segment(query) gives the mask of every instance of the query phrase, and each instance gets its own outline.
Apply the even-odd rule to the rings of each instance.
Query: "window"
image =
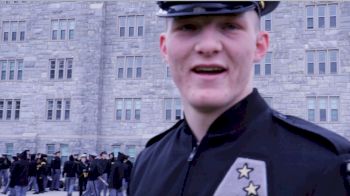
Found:
[[[1,76],[0,75],[1,79],[0,80],[22,80],[23,76],[23,61],[22,59],[19,59],[15,60],[0,60]]]
[[[53,155],[55,152],[55,145],[53,144],[47,144],[47,154],[49,155]]]
[[[24,41],[25,39],[26,24],[25,21],[3,21],[3,30],[2,34],[3,36],[2,40],[5,42],[9,42],[9,41],[13,42],[20,41]]]
[[[309,29],[316,29],[335,28],[337,25],[337,4],[322,4],[318,5],[310,5],[306,6],[306,18],[307,16],[306,24],[306,28]]]
[[[119,56],[117,57],[116,74],[116,78],[119,79],[130,79],[135,78],[137,79],[142,78],[142,73],[143,57],[141,56]]]
[[[52,80],[57,80],[72,79],[73,60],[72,58],[68,58],[64,59],[63,58],[61,59],[50,59],[49,62],[49,78]]]
[[[12,143],[6,143],[5,146],[5,151],[7,155],[14,155],[14,144]]]
[[[51,21],[51,40],[70,40],[74,39],[75,23],[75,19],[54,19],[52,20]]]
[[[183,114],[181,101],[180,98],[165,98],[164,101],[164,116],[166,121],[172,121],[179,120],[183,118]]]
[[[272,14],[268,14],[262,17],[262,22],[263,24],[262,25],[264,30],[266,31],[270,31],[272,30],[271,15]]]
[[[119,144],[113,144],[112,147],[112,151],[114,154],[116,158],[121,149],[121,145]]]
[[[51,161],[55,152],[55,144],[47,144],[46,146],[47,152],[46,150],[48,157],[48,162],[52,162]]]
[[[313,121],[314,122],[316,118],[315,118],[316,102],[316,97],[309,97],[308,99],[307,97],[308,113],[308,119],[309,121]]]
[[[337,4],[332,4],[330,5],[329,6],[329,27],[331,28],[335,28],[337,24]]]
[[[334,49],[330,50],[312,50],[306,51],[307,65],[307,74],[309,75],[320,74],[318,75],[331,74],[337,74],[338,70],[338,50]]]
[[[116,101],[116,110],[115,108],[116,114],[116,120],[120,121],[123,120],[129,121],[132,120],[138,121],[141,120],[141,99],[139,98],[117,98]]]
[[[312,97],[307,97],[307,106],[308,110],[307,113],[308,117],[307,117],[309,121],[318,122],[337,122],[339,119],[339,97],[337,96],[310,96]]]
[[[127,145],[126,147],[126,151],[128,152],[126,152],[128,156],[129,156],[131,161],[135,161],[134,160],[136,156],[136,146],[134,145]]]
[[[61,159],[61,163],[62,165],[67,161],[68,161],[69,152],[69,148],[68,144],[60,144]]]
[[[70,119],[70,99],[48,99],[47,102],[47,120],[51,121],[54,120],[58,121],[65,120],[67,120],[66,121]]]
[[[3,120],[19,120],[20,116],[20,110],[21,104],[19,99],[0,99],[0,121]]]
[[[263,75],[267,76],[272,74],[272,52],[267,52],[264,58],[261,63],[258,63],[254,65],[254,74],[255,76],[259,76]]]
[[[142,37],[144,34],[144,16],[142,15],[131,15],[127,16],[120,16],[118,17],[119,23],[119,36],[122,37]]]
[[[338,60],[338,50],[329,50],[329,57],[330,69],[330,73],[332,74],[336,74],[338,69],[337,66],[338,62],[337,64]]]

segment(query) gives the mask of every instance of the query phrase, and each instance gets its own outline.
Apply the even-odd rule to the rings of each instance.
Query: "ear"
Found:
[[[254,59],[254,63],[256,63],[258,62],[264,57],[268,50],[269,46],[269,35],[268,33],[264,31],[260,31],[257,36],[256,46],[256,50]]]
[[[167,51],[166,40],[166,33],[162,33],[160,36],[160,50],[161,54],[163,57],[166,62],[168,60],[167,56],[168,57]]]

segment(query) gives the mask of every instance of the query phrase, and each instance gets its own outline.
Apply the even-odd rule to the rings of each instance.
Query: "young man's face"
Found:
[[[259,21],[257,14],[252,10],[236,16],[231,15],[183,17],[168,20],[168,31],[160,36],[160,44],[162,54],[171,68],[173,79],[180,91],[184,101],[185,111],[187,105],[203,111],[208,112],[222,108],[228,108],[239,101],[250,93],[252,89],[252,81],[253,73],[252,68],[254,63],[262,59],[268,47],[268,35],[264,32],[260,32],[258,27]]]

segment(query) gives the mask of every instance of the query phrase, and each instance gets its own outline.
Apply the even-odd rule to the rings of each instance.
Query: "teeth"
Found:
[[[196,71],[205,72],[210,72],[221,71],[224,69],[217,67],[199,67],[195,69]]]

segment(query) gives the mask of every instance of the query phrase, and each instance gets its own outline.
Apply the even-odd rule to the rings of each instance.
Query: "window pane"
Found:
[[[70,19],[69,21],[68,19],[69,27],[69,40],[75,39],[74,38],[74,34],[75,24],[75,20],[74,19]]]
[[[53,100],[48,100],[47,103],[48,105],[47,106],[48,110],[47,117],[48,120],[52,120],[53,116],[52,117],[53,113]]]
[[[314,16],[313,12],[314,8],[314,6],[307,6],[307,17],[313,17]]]
[[[325,28],[325,6],[321,5],[323,6],[318,6],[318,27],[321,28]]]
[[[320,121],[323,121],[321,122],[327,121],[326,109],[320,109]]]
[[[132,99],[125,99],[125,110],[126,108],[125,120],[131,120],[131,116],[132,104]]]
[[[6,80],[6,73],[7,65],[7,61],[0,61],[1,67],[1,80]]]
[[[134,36],[135,22],[135,16],[128,16],[128,21],[129,33],[129,37],[133,37]]]
[[[67,20],[60,20],[59,22],[60,34],[60,38],[61,40],[65,40],[65,36],[67,27]]]
[[[122,146],[118,145],[112,145],[112,152],[116,155],[118,155],[118,152],[120,152],[120,147]]]
[[[137,30],[138,37],[139,36],[143,36],[143,32],[144,30],[143,31],[144,27],[143,29],[144,23],[144,17],[142,16],[137,16],[137,27],[138,25]]]
[[[65,100],[65,115],[64,119],[67,120],[71,119],[70,118],[70,103],[71,105],[70,100]]]
[[[314,74],[314,52],[312,51],[308,51],[307,54],[307,63],[308,61],[307,66],[307,73],[310,74]]]
[[[67,77],[66,75],[67,79],[71,79],[72,77],[72,73],[73,59],[67,59]]]
[[[117,57],[117,63],[116,61],[117,65],[117,75],[119,79],[123,78],[124,68],[124,61],[125,57],[121,56]]]
[[[25,38],[25,22],[24,21],[20,21],[19,24],[20,39],[20,41],[23,41]]]
[[[18,120],[20,116],[20,101],[19,100],[15,100],[15,120]]]
[[[308,109],[308,120],[311,121],[315,121],[315,110],[313,109]]]
[[[135,120],[140,120],[141,105],[141,99],[134,99],[134,105],[135,111],[133,112],[135,112],[134,116]]]
[[[18,22],[14,21],[12,22],[11,23],[11,32],[12,38],[11,39],[12,41],[16,41],[17,39],[18,24]]]
[[[116,99],[116,120],[121,120],[122,118],[123,101],[123,99]]]
[[[18,66],[17,75],[17,80],[22,80],[23,66],[23,60],[18,60],[17,62]]]
[[[63,59],[59,59],[58,61],[59,65],[58,78],[59,79],[63,79],[64,71],[64,60]]]
[[[56,103],[56,120],[61,120],[61,115],[62,105],[62,101],[61,100],[57,100]]]
[[[315,112],[316,102],[316,98],[314,97],[311,97],[307,98],[308,116],[308,120],[311,121],[315,121]]]
[[[0,120],[4,119],[3,118],[4,104],[4,100],[0,100]]]
[[[261,75],[260,74],[260,64],[255,64],[254,69],[254,74],[257,76]]]
[[[320,121],[327,121],[327,98],[325,97],[320,97],[319,100],[319,107],[320,115],[319,113],[320,117]]]
[[[128,145],[127,148],[127,156],[128,154],[130,158],[135,158],[136,156],[136,150],[134,145]]]
[[[9,80],[14,80],[15,66],[15,61],[11,61],[9,62],[10,66],[10,71]]]
[[[12,106],[12,100],[7,100],[7,109],[6,116],[6,120],[11,120]]]
[[[55,77],[55,69],[56,65],[55,67],[56,61],[57,60],[50,60],[50,79],[54,79]]]
[[[10,30],[10,22],[6,21],[4,21],[3,24],[3,39],[4,41],[8,41],[9,38],[8,38]]]
[[[47,154],[50,155],[54,154],[55,150],[55,145],[53,144],[47,144]]]
[[[133,57],[130,56],[126,57],[127,68],[126,72],[127,70],[127,78],[132,78],[132,69],[133,65],[134,57]]]
[[[51,22],[52,36],[52,40],[57,40],[57,34],[59,27],[59,21],[57,20],[52,20]]]
[[[314,15],[314,6],[307,6],[306,10],[307,12],[307,29],[313,29],[314,27],[313,23]]]
[[[5,144],[6,146],[6,151],[5,149],[6,154],[10,155],[14,155],[14,144],[12,143],[7,143]]]
[[[338,50],[331,50],[329,51],[330,65],[330,73],[335,74],[333,73],[337,73],[337,62]]]
[[[170,109],[166,109],[165,112],[165,120],[171,120],[171,110]]]
[[[167,98],[165,99],[164,100],[165,115],[165,119],[167,120],[171,120],[172,103],[172,99],[168,98]]]
[[[318,55],[319,69],[319,74],[325,74],[326,70],[325,71],[326,67],[325,69],[326,55],[326,51],[318,51]]]
[[[336,4],[332,4],[330,5],[329,6],[329,12],[330,18],[329,23],[330,21],[330,27],[332,28],[336,27],[336,22],[337,10],[337,6]]]

